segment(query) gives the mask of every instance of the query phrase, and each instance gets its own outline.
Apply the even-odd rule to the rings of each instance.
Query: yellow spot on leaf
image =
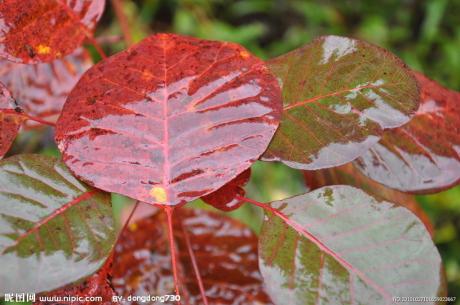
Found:
[[[165,189],[162,187],[154,187],[150,190],[150,194],[158,203],[162,203],[166,202],[167,198],[167,195]]]
[[[153,74],[147,71],[143,71],[142,75],[142,79],[147,80],[151,80],[154,76]]]
[[[51,52],[51,48],[48,46],[42,44],[38,44],[40,45],[37,45],[36,49],[36,53],[44,55],[42,54],[49,54]]]
[[[248,52],[243,50],[244,51],[240,51],[240,56],[244,58],[248,58],[250,55]]]
[[[138,227],[137,223],[131,223],[129,226],[130,231],[136,231]]]

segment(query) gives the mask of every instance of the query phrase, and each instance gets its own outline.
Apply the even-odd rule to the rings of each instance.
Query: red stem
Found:
[[[127,219],[123,225],[123,226],[119,233],[116,241],[115,244],[116,245],[119,241],[122,235],[128,226],[135,212],[139,205],[140,201],[136,201],[136,202]]]
[[[86,37],[89,41],[94,47],[98,53],[101,57],[102,59],[106,59],[107,57],[107,56],[103,50],[103,49],[99,43],[94,37],[87,34]]]
[[[130,28],[127,16],[124,12],[121,2],[118,0],[111,0],[112,4],[114,8],[115,13],[119,22],[123,35],[125,42],[127,46],[131,46],[133,43],[132,34],[131,36]]]
[[[197,280],[204,305],[208,305],[208,301],[206,296],[201,274],[200,274],[197,262],[196,257],[193,251],[190,239],[187,230],[182,223],[182,229],[184,236],[189,255],[190,256],[196,277]]]
[[[25,113],[21,113],[20,115],[24,117],[28,120],[34,121],[38,123],[50,126],[55,127],[56,124],[45,120],[43,120],[37,117],[31,116]]]
[[[77,204],[92,197],[96,192],[95,190],[86,192],[76,198],[70,202],[67,203],[55,210],[49,215],[37,222],[35,226],[19,236],[16,240],[13,245],[6,247],[2,253],[3,254],[8,250],[16,246],[23,240],[31,234],[38,231],[41,227],[53,219],[66,211]]]
[[[168,235],[170,247],[171,256],[173,272],[176,295],[180,295],[179,284],[180,284],[178,275],[177,264],[176,250],[175,245],[173,231],[173,224],[172,219],[174,208],[170,206],[164,206],[163,208],[166,213],[167,217],[168,227]]]

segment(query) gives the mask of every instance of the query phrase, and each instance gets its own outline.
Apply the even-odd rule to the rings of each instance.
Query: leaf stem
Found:
[[[172,265],[176,295],[180,295],[178,271],[177,268],[177,261],[175,244],[174,240],[173,227],[173,223],[172,219],[174,210],[174,208],[170,206],[164,206],[163,208],[167,216],[168,228],[168,236],[169,240]]]
[[[39,118],[37,117],[31,116],[23,112],[20,115],[27,119],[41,124],[46,125],[53,127],[57,126],[56,125],[56,124]]]
[[[119,22],[123,35],[125,42],[128,47],[132,45],[133,45],[133,41],[127,16],[126,15],[123,9],[123,7],[120,1],[121,0],[111,0],[117,18]]]
[[[208,305],[208,301],[206,295],[202,279],[198,266],[195,254],[194,254],[189,235],[186,228],[181,221],[181,225],[184,237],[189,254],[196,277],[204,305]]]

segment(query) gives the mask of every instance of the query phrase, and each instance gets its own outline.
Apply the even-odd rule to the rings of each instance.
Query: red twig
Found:
[[[199,287],[203,302],[204,305],[208,305],[208,301],[206,296],[204,287],[200,272],[198,266],[195,254],[194,254],[189,236],[187,230],[184,226],[182,223],[182,229],[187,248],[190,256],[196,277]]]
[[[171,257],[175,288],[176,292],[176,295],[180,295],[180,293],[179,284],[180,284],[178,275],[177,264],[176,250],[175,246],[173,230],[173,224],[172,219],[174,208],[170,206],[164,206],[163,208],[166,213],[167,217],[168,227],[168,236],[169,240]]]
[[[138,201],[137,200],[129,215],[127,219],[123,225],[122,228],[119,233],[116,241],[115,244],[116,245],[119,241],[122,235],[128,226],[135,212],[138,207],[140,202]]]
[[[43,120],[37,117],[31,116],[25,113],[23,113],[19,114],[28,120],[34,121],[38,123],[50,126],[55,127],[56,124],[45,120]]]
[[[99,43],[93,36],[87,35],[86,36],[86,37],[89,41],[94,47],[98,53],[101,57],[103,59],[107,58],[107,56],[104,51],[100,44]]]
[[[130,27],[127,16],[124,12],[123,7],[120,1],[118,0],[111,0],[112,4],[121,28],[125,42],[126,42],[127,46],[131,46],[133,43],[132,35],[131,34]]]

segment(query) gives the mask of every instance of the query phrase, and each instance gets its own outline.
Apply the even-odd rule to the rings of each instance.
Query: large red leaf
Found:
[[[259,241],[260,268],[268,292],[275,304],[303,305],[307,304],[342,305],[364,304],[381,305],[395,304],[393,297],[402,297],[425,296],[430,297],[445,296],[446,292],[441,258],[428,232],[419,219],[408,210],[389,202],[377,200],[360,190],[350,186],[341,185],[321,188],[306,194],[275,202],[264,208],[271,210],[266,214]],[[433,300],[424,304],[439,304]]]
[[[105,0],[52,0],[47,1],[27,0],[2,0],[0,4],[0,56],[12,61],[27,63],[48,62],[71,53],[81,44],[86,37],[90,36],[104,10]]]
[[[44,119],[50,122],[55,122],[62,109],[64,102],[71,90],[83,74],[92,64],[91,60],[87,52],[83,48],[79,48],[73,53],[61,59],[56,60],[50,63],[44,63],[33,65],[29,65],[19,64],[4,60],[0,60],[0,80],[8,88],[18,104],[27,114]]]
[[[460,93],[449,90],[419,73],[414,72],[421,89],[421,105],[414,118],[407,124],[399,128],[387,131],[379,142],[360,158],[356,160],[355,165],[371,178],[385,185],[402,191],[414,193],[434,193],[458,184],[460,180],[460,110]]]
[[[110,258],[99,271],[86,279],[83,282],[66,286],[62,288],[47,293],[43,293],[36,297],[36,301],[32,305],[60,305],[64,304],[79,305],[90,305],[94,304],[103,305],[110,305],[114,304],[113,299],[116,294],[110,282],[112,265],[112,259]],[[72,301],[64,301],[70,297]],[[88,297],[93,299],[89,300],[88,301]]]
[[[182,208],[175,211],[174,224],[174,235],[178,251],[182,304],[197,305],[207,304],[203,301],[194,266],[195,262],[202,279],[203,289],[209,305],[217,304],[224,305],[237,305],[272,304],[264,291],[257,263],[257,238],[251,230],[242,224],[232,219],[218,214],[200,210]],[[174,285],[168,241],[167,221],[165,213],[161,212],[130,225],[122,235],[119,243],[116,247],[113,268],[113,284],[116,292],[126,300],[123,304],[160,304],[152,301],[144,303],[126,301],[127,296],[141,296],[174,294]],[[177,302],[165,302],[164,304],[177,304]]]
[[[338,167],[313,171],[304,171],[304,175],[307,186],[313,190],[324,186],[328,186],[344,184],[353,186],[361,189],[375,197],[375,198],[398,204],[407,208],[420,218],[432,236],[434,232],[434,228],[428,216],[416,201],[414,196],[409,194],[400,192],[386,187],[369,178],[360,172],[360,170],[355,167],[353,163],[349,163]]]
[[[324,36],[303,47],[271,60],[267,63],[282,85],[284,107],[282,123],[263,158],[272,161],[281,161],[289,166],[300,169],[313,170],[337,166],[352,161],[378,142],[383,129],[397,127],[407,122],[418,107],[418,91],[416,83],[410,72],[399,59],[387,51],[366,42],[344,37]]]
[[[251,169],[249,168],[240,174],[235,178],[226,184],[216,191],[205,196],[200,199],[218,209],[225,211],[229,211],[234,210],[240,207],[244,202],[240,200],[237,196],[244,196],[245,194],[244,185],[249,181],[251,173]]]
[[[109,255],[115,243],[115,232],[110,195],[86,186],[73,177],[63,163],[53,158],[41,155],[18,155],[0,161],[0,294],[25,292],[36,293],[55,289],[90,276],[102,266]]]
[[[64,160],[76,176],[101,189],[125,195],[149,203],[173,205],[190,201],[216,190],[245,170],[264,152],[278,125],[281,107],[279,86],[262,61],[251,55],[244,49],[236,44],[204,40],[169,34],[159,34],[150,37],[131,48],[100,62],[85,74],[69,96],[57,125],[56,139],[64,156]]]
[[[18,133],[22,123],[25,119],[20,112],[15,110],[19,110],[18,106],[12,97],[8,90],[4,85],[0,83],[0,159],[6,154],[12,144]]]

